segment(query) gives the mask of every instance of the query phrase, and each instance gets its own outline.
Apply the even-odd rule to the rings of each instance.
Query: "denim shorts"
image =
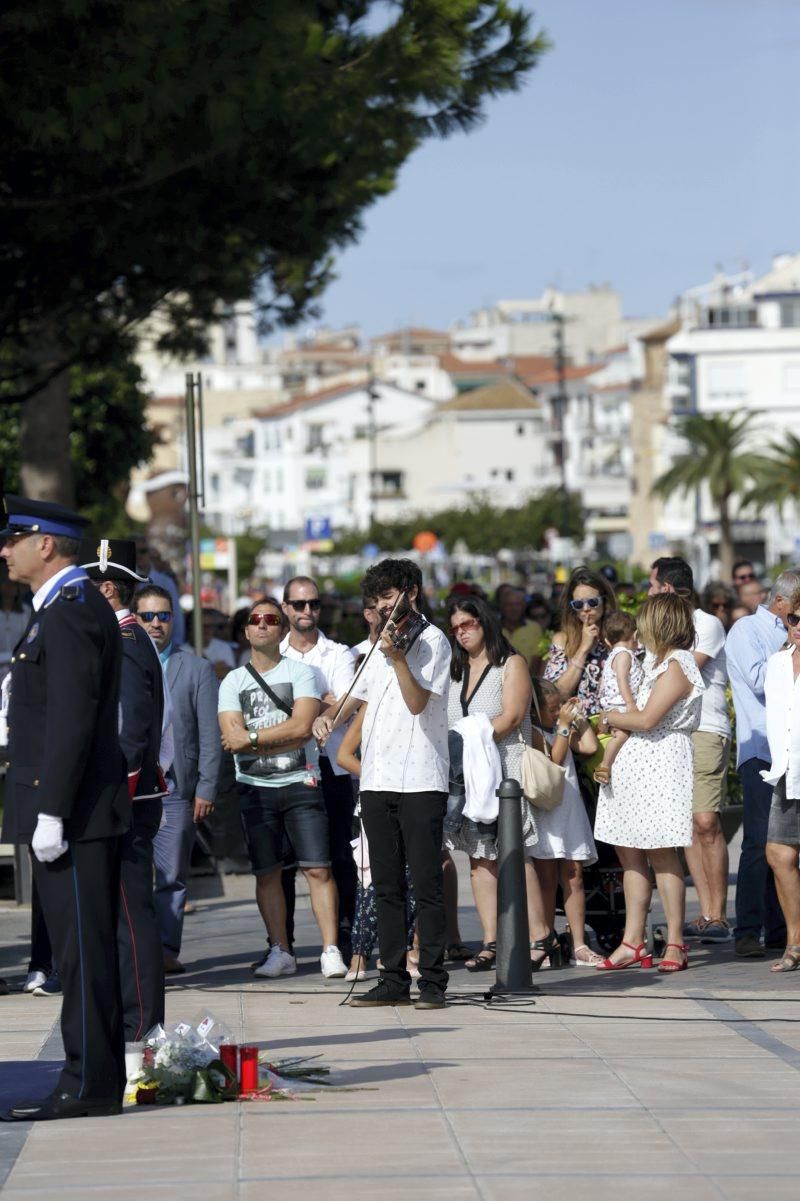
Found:
[[[287,839],[294,853],[294,859],[301,868],[330,866],[328,820],[321,791],[301,782],[280,787],[259,787],[239,784],[240,806],[244,833],[254,875],[266,874],[285,865]]]
[[[784,775],[774,787],[769,814],[767,841],[790,846],[800,846],[800,800],[786,797],[786,779]]]

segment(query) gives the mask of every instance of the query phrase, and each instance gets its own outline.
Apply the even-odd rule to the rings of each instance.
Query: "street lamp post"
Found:
[[[565,316],[561,313],[552,312],[551,318],[555,324],[555,363],[557,382],[557,393],[552,399],[558,437],[557,444],[561,479],[560,483],[562,495],[562,536],[566,537],[569,517],[569,497],[567,475],[567,447],[565,433],[565,422],[567,405],[566,376],[566,360],[564,336]]]
[[[377,448],[376,401],[380,398],[375,383],[374,377],[370,376],[367,389],[369,456],[368,485],[368,534],[373,529],[376,519]]]

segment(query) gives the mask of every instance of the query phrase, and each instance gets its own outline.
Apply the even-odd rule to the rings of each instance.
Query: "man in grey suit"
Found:
[[[186,897],[186,881],[196,825],[213,811],[222,754],[217,718],[218,683],[213,667],[207,660],[197,657],[187,645],[175,646],[172,639],[173,611],[171,594],[159,585],[147,584],[138,591],[134,603],[136,616],[155,644],[164,668],[171,698],[174,741],[174,759],[167,775],[169,794],[163,798],[163,822],[153,841],[156,879],[155,901],[164,952],[164,968],[167,973],[179,973],[185,970],[179,959]]]

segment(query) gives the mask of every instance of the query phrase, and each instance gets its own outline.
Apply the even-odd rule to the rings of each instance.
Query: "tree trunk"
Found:
[[[721,579],[727,583],[731,582],[735,550],[733,541],[728,503],[729,498],[725,497],[720,501],[719,516],[720,535],[719,546],[720,574]]]
[[[74,505],[74,483],[70,449],[71,412],[68,371],[63,371],[52,379],[44,388],[22,404],[20,415],[20,477],[22,494],[32,499],[53,501],[70,506]]]

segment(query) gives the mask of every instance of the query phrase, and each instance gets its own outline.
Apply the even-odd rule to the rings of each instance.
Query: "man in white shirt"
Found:
[[[446,938],[441,847],[448,786],[447,700],[451,652],[446,637],[429,623],[406,651],[396,648],[386,630],[343,710],[344,719],[364,700],[366,704],[361,746],[361,806],[377,900],[378,938],[383,966],[379,985],[351,1002],[360,1007],[410,1004],[410,977],[406,969],[405,864],[407,860],[417,904],[420,944],[420,995],[415,1007],[422,1009],[442,1009],[448,977],[443,965]],[[365,594],[378,596],[378,609],[385,619],[404,592],[414,611],[422,588],[421,570],[411,560],[384,560],[368,570],[363,586]],[[331,717],[318,718],[313,732],[324,741],[331,729]]]
[[[729,858],[727,844],[720,824],[719,811],[727,796],[726,786],[731,734],[726,701],[727,672],[725,646],[726,633],[719,619],[696,607],[693,612],[696,635],[694,655],[705,685],[699,726],[692,736],[694,748],[693,843],[686,850],[686,858],[697,892],[702,914],[683,928],[685,937],[700,937],[705,943],[729,941],[732,935],[726,919]],[[694,601],[693,573],[688,563],[679,558],[660,558],[652,565],[649,594],[672,592]]]
[[[302,662],[312,669],[324,712],[351,684],[354,672],[354,662],[349,648],[326,637],[319,628],[320,596],[316,582],[308,577],[294,577],[285,584],[282,607],[290,629],[280,644],[280,653],[286,658]],[[351,845],[355,800],[350,774],[337,765],[335,758],[346,728],[343,722],[338,726],[320,752],[321,789],[328,817],[332,874],[339,894],[338,945],[344,959],[349,960],[351,953],[351,932],[355,911],[357,875]]]

